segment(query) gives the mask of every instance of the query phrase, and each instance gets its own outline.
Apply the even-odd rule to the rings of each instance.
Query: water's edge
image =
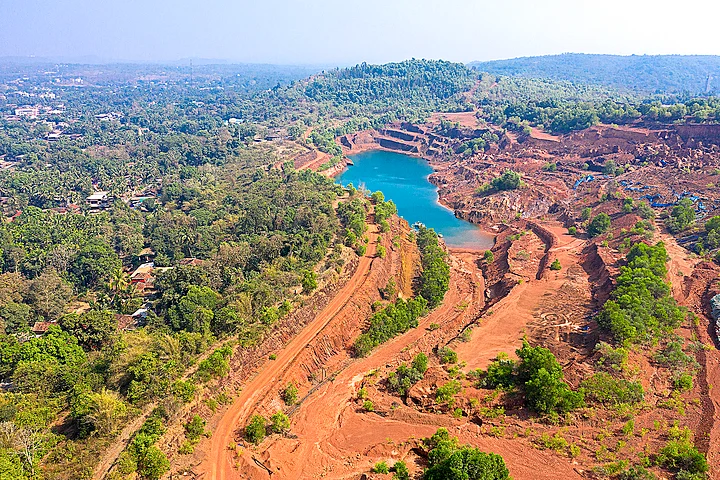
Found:
[[[418,221],[442,234],[448,247],[480,250],[490,248],[494,243],[494,235],[469,222],[456,217],[453,210],[440,202],[437,187],[428,180],[433,169],[427,160],[421,157],[383,150],[367,150],[348,157],[354,162],[335,177],[336,181],[344,186],[350,183],[356,186],[363,184],[371,191],[381,190],[386,198],[395,202],[398,208],[398,214],[412,224]]]

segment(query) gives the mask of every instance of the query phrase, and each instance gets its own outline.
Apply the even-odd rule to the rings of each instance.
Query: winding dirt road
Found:
[[[240,475],[233,465],[232,451],[227,448],[234,443],[234,433],[253,412],[257,404],[263,400],[268,393],[278,388],[277,381],[287,369],[291,367],[294,361],[308,344],[319,334],[352,298],[352,293],[360,287],[366,279],[375,256],[377,233],[373,231],[368,233],[369,241],[366,255],[360,258],[357,269],[351,278],[335,297],[315,318],[310,324],[281,351],[277,353],[277,358],[268,364],[248,383],[222,418],[213,434],[206,459],[197,469],[201,478],[211,480],[240,479]]]

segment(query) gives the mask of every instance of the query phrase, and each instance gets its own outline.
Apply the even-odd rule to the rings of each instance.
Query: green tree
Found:
[[[284,432],[288,430],[290,426],[290,421],[288,417],[282,412],[278,411],[270,417],[271,425],[271,430],[275,433],[279,434]]]
[[[102,240],[94,238],[81,247],[72,265],[71,270],[79,282],[79,286],[92,288],[98,286],[102,280],[109,278],[120,266],[120,260],[112,247]]]
[[[72,295],[72,289],[56,272],[45,272],[38,277],[31,283],[29,291],[29,298],[36,312],[48,321],[56,320],[60,316]]]
[[[610,216],[603,212],[593,218],[589,225],[587,230],[589,235],[593,237],[597,236],[608,231],[611,225],[611,221]]]
[[[307,294],[311,293],[312,291],[316,289],[318,285],[317,282],[317,274],[312,270],[305,270],[301,272],[302,278],[302,284],[303,292]]]
[[[688,198],[683,198],[678,203],[671,211],[670,215],[666,220],[666,225],[672,233],[676,233],[682,231],[695,221],[695,212],[692,200]]]
[[[514,190],[520,187],[522,183],[522,180],[520,174],[514,171],[510,170],[506,170],[500,177],[496,177],[491,181],[491,185],[498,190],[504,191],[509,190]]]
[[[266,435],[266,426],[267,422],[265,418],[260,415],[253,415],[245,429],[245,435],[248,440],[256,445],[262,442]]]
[[[109,344],[117,332],[117,322],[113,313],[106,310],[92,310],[81,315],[75,314],[69,314],[62,316],[59,322],[61,328],[77,338],[79,343],[87,350],[98,350]]]

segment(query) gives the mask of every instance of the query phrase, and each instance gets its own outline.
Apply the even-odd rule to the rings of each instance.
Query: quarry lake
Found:
[[[439,203],[437,188],[429,182],[428,176],[434,171],[425,160],[404,154],[377,150],[373,150],[349,156],[354,164],[348,167],[336,180],[343,185],[352,184],[356,187],[362,186],[371,191],[382,190],[386,199],[394,201],[397,206],[399,215],[412,224],[420,222],[440,233],[448,246],[452,247],[482,249],[490,248],[493,244],[493,236],[484,232],[474,224],[456,218],[452,211]]]

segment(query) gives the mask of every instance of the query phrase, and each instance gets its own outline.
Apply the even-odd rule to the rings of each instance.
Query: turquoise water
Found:
[[[439,204],[437,188],[428,181],[428,176],[434,171],[424,159],[398,153],[377,150],[365,152],[350,156],[354,164],[346,169],[336,180],[343,185],[352,184],[356,187],[363,185],[370,191],[382,191],[387,199],[393,200],[397,206],[399,215],[408,221],[411,225],[418,221],[440,233],[448,246],[456,247],[484,249],[493,246],[493,236],[483,232],[475,225],[455,217],[452,211]]]

